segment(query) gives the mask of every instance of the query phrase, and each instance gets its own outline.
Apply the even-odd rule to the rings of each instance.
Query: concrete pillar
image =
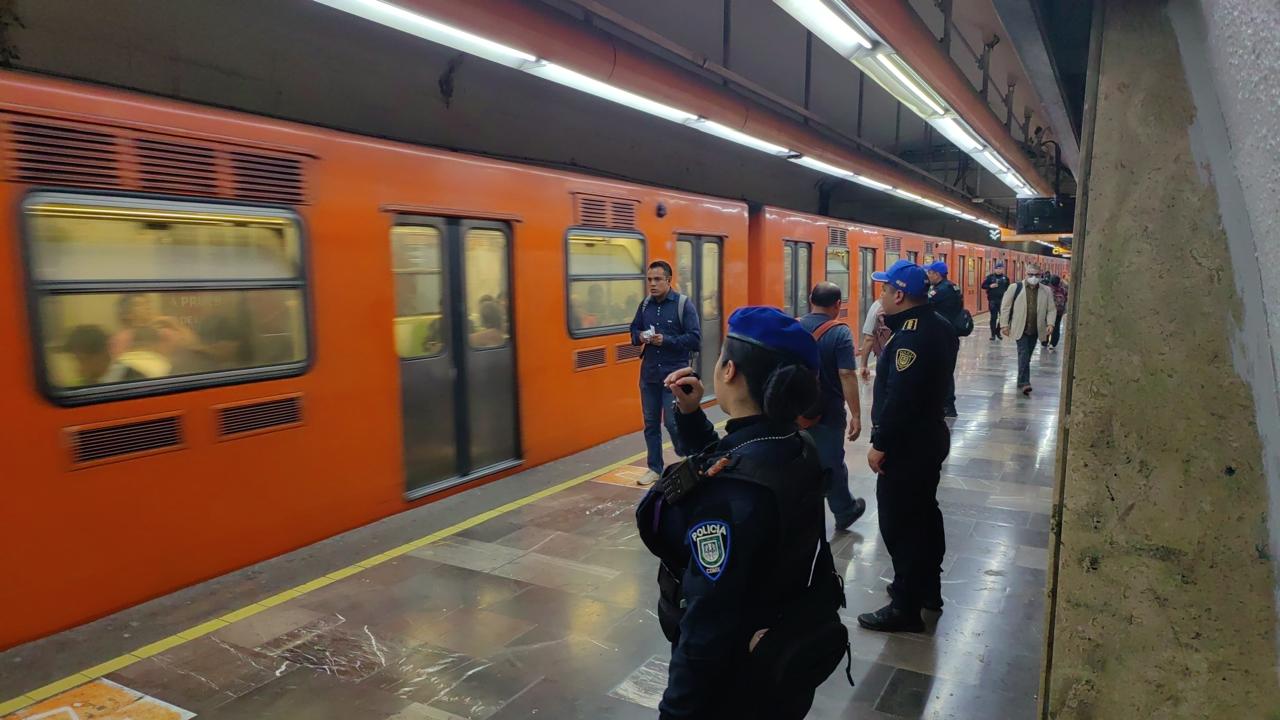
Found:
[[[1248,6],[1265,15],[1273,3],[1125,0],[1096,3],[1095,70],[1086,104],[1083,181],[1073,273],[1073,336],[1064,385],[1058,484],[1059,512],[1051,563],[1044,708],[1048,718],[1280,718],[1280,683],[1277,678],[1275,542],[1276,452],[1280,415],[1264,278],[1274,276],[1280,289],[1280,267],[1259,269],[1258,256],[1275,255],[1276,234],[1254,232],[1259,212],[1247,202],[1251,183],[1231,142],[1239,131],[1217,98],[1237,95],[1225,78],[1241,71],[1216,51],[1251,39],[1221,35],[1212,18],[1225,5]],[[1258,22],[1254,48],[1237,48],[1246,58],[1269,52],[1272,73],[1254,74],[1248,84],[1280,89],[1274,63],[1278,24]],[[1274,188],[1259,186],[1259,207],[1280,208]],[[1277,93],[1261,92],[1273,104],[1262,113],[1275,122]],[[1264,163],[1273,172],[1279,157],[1273,152]]]

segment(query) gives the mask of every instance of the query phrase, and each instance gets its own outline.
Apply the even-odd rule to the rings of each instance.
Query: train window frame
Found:
[[[813,241],[788,238],[784,238],[783,242],[784,248],[783,253],[785,258],[786,249],[790,248],[792,252],[792,266],[791,270],[792,296],[789,300],[785,296],[785,281],[784,285],[784,302],[781,308],[786,312],[793,310],[790,314],[794,317],[801,317],[808,312],[808,299],[811,293],[813,285],[813,273],[812,262],[814,246]],[[801,248],[806,249],[808,262],[803,267],[799,261]],[[802,272],[805,281],[802,285],[799,281]]]
[[[843,294],[842,303],[846,303],[855,296],[852,281],[854,265],[851,247],[827,245],[824,260],[824,280],[835,283],[831,278],[830,267],[831,257],[843,251],[846,255],[848,267],[844,273],[845,277],[845,287],[841,288]]]
[[[624,334],[630,331],[630,320],[626,323],[582,329],[575,329],[572,324],[571,299],[571,289],[573,281],[610,280],[639,280],[641,284],[641,303],[647,295],[647,287],[645,277],[650,259],[648,238],[640,231],[627,231],[611,230],[581,226],[571,226],[563,233],[562,256],[564,263],[563,289],[565,327],[571,339],[581,339]],[[639,240],[642,252],[641,269],[639,275],[601,274],[572,275],[570,271],[570,240],[576,234]]]
[[[302,216],[291,207],[264,203],[234,202],[204,197],[187,197],[90,189],[34,188],[28,191],[19,201],[19,241],[29,344],[38,392],[52,404],[63,407],[76,407],[218,387],[302,376],[310,371],[316,359],[316,342],[311,277],[309,228]],[[44,327],[40,309],[43,298],[88,293],[249,291],[272,289],[298,291],[301,299],[301,328],[305,333],[302,359],[256,367],[226,369],[94,386],[65,388],[51,382],[44,343]],[[216,279],[155,280],[73,280],[41,281],[36,274],[34,238],[30,209],[40,203],[82,204],[157,212],[232,212],[244,215],[283,219],[292,223],[297,235],[297,273],[295,277],[251,280]]]

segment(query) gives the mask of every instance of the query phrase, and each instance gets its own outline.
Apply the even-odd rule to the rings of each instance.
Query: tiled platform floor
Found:
[[[669,654],[654,617],[654,563],[635,535],[632,511],[641,491],[633,485],[634,470],[624,467],[514,510],[106,675],[105,680],[168,705],[173,713],[143,716],[221,718],[567,719],[652,718]],[[854,615],[881,606],[890,563],[875,528],[874,477],[865,466],[866,439],[848,447],[853,492],[869,499],[868,514],[848,533],[834,536],[833,549],[846,580],[857,687],[850,689],[839,672],[821,688],[810,718],[914,718],[1013,719],[1035,717],[1061,353],[1033,358],[1034,397],[1026,400],[1014,392],[1015,348],[1012,342],[990,343],[982,326],[963,345],[958,371],[958,419],[940,493],[946,524],[945,611],[926,633],[890,636],[858,630]],[[17,713],[16,717],[40,716],[62,701],[57,698]],[[78,718],[121,716],[81,703]],[[103,692],[124,692],[103,682]]]

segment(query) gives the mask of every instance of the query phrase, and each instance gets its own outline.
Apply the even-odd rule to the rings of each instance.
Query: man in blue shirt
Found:
[[[821,282],[814,287],[810,295],[811,312],[798,320],[801,326],[816,337],[820,359],[819,388],[821,414],[808,430],[817,447],[820,461],[827,473],[825,494],[839,531],[847,530],[865,511],[866,505],[864,499],[851,497],[848,482],[848,469],[845,461],[844,442],[857,440],[861,432],[860,403],[853,338],[848,327],[838,321],[842,298],[842,290],[831,282]],[[846,429],[846,402],[852,413]]]
[[[651,485],[660,477],[664,468],[660,427],[665,424],[677,454],[686,455],[678,437],[673,410],[673,395],[664,383],[667,376],[678,369],[692,366],[694,355],[700,351],[701,339],[699,318],[695,304],[671,288],[672,268],[667,262],[659,260],[649,264],[646,275],[648,295],[638,308],[630,328],[632,345],[643,345],[639,385],[643,412],[648,471],[638,483],[643,486]]]

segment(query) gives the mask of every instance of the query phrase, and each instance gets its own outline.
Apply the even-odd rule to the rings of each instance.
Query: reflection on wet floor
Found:
[[[344,578],[110,674],[106,680],[203,718],[378,718],[446,720],[456,718],[652,718],[665,681],[669,651],[654,616],[655,565],[635,534],[632,512],[641,492],[627,467],[593,481],[573,486],[350,577]],[[831,541],[839,570],[846,576],[848,607],[844,612],[853,643],[855,689],[837,672],[819,691],[810,718],[1032,718],[1036,708],[1059,378],[1059,355],[1043,354],[1033,360],[1034,397],[1022,398],[1014,390],[1015,347],[977,337],[965,340],[958,368],[958,418],[939,496],[946,523],[945,611],[921,634],[885,635],[860,630],[853,617],[883,604],[891,565],[875,527],[874,477],[865,466],[866,439],[848,446],[853,493],[869,500],[867,516]],[[83,710],[79,718],[118,716]]]

